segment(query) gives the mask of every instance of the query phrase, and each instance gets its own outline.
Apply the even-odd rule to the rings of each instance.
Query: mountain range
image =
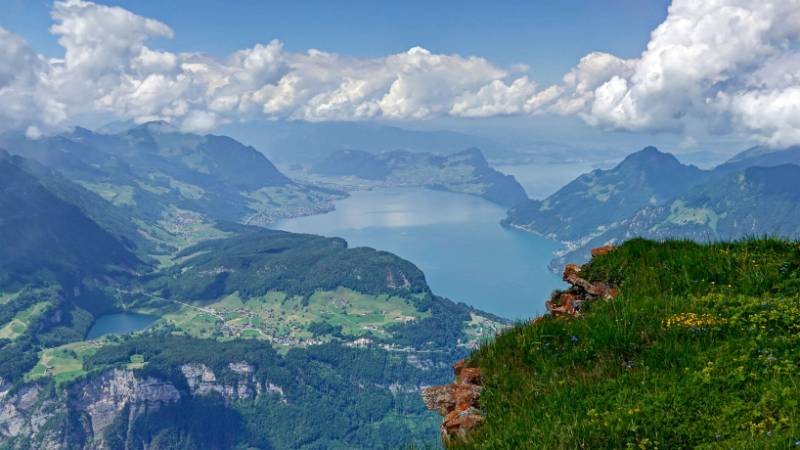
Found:
[[[530,149],[506,144],[495,139],[469,133],[441,130],[417,130],[382,124],[366,122],[324,122],[310,123],[299,121],[279,121],[234,123],[223,127],[221,131],[261,150],[271,159],[282,165],[300,164],[306,166],[316,164],[336,152],[347,150],[365,150],[376,154],[401,149],[416,153],[428,153],[443,155],[455,152],[471,147],[483,148],[488,158],[494,161],[526,161],[532,157]],[[543,148],[560,148],[558,144],[540,141],[533,151]]]
[[[214,220],[266,225],[278,219],[327,211],[333,208],[331,201],[346,195],[340,192],[299,184],[286,177],[263,154],[228,137],[182,133],[163,122],[151,122],[113,134],[96,133],[84,128],[77,128],[67,133],[32,140],[19,133],[6,133],[0,137],[0,147],[54,170],[111,203],[133,219],[140,233],[151,237],[150,243],[162,247],[162,253],[183,244],[174,239],[188,235],[186,228],[209,227]]]
[[[81,128],[65,135],[36,139],[5,134],[0,159],[0,290],[0,440],[11,448],[360,448],[401,447],[432,440],[437,421],[417,400],[420,387],[444,381],[449,363],[507,324],[504,320],[434,295],[418,267],[392,254],[368,248],[350,248],[344,240],[254,227],[248,217],[257,212],[277,218],[341,194],[296,183],[279,172],[262,154],[229,138],[180,133],[163,124],[153,123],[115,134],[99,134]],[[114,315],[149,317],[153,325],[139,333],[85,338],[92,326]]]
[[[445,155],[436,155],[429,153],[416,153],[403,150],[398,150],[376,154],[362,151],[346,150],[335,152],[311,168],[313,173],[329,177],[350,177],[373,182],[382,186],[422,187],[479,196],[502,206],[511,207],[527,200],[524,188],[510,175],[505,175],[490,167],[481,150],[473,148]]]
[[[566,243],[566,250],[559,253],[552,266],[557,269],[566,261],[586,261],[591,248],[606,244],[617,243],[635,237],[658,239],[690,239],[698,241],[733,240],[750,236],[797,237],[800,232],[800,199],[795,181],[800,172],[800,149],[792,148],[778,150],[758,147],[743,152],[711,170],[703,170],[681,163],[673,156],[649,147],[629,156],[612,169],[595,171],[579,177],[543,201],[529,201],[511,209],[502,223],[541,234]]]

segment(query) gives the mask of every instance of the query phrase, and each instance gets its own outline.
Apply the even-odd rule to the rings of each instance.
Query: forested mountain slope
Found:
[[[212,229],[188,228],[182,249],[150,259],[148,245],[140,246],[142,218],[126,216],[126,205],[110,202],[36,162],[0,152],[0,392],[0,443],[11,448],[377,448],[429,443],[437,420],[415,400],[421,387],[445,380],[449,361],[465,355],[470,348],[505,325],[505,321],[433,294],[419,268],[395,255],[366,248],[351,249],[343,239],[289,233],[214,221]],[[154,317],[153,326],[134,334],[86,339],[88,329],[105,314],[134,312]]]

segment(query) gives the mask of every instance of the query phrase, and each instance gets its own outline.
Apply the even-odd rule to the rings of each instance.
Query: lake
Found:
[[[431,288],[437,294],[504,317],[515,319],[529,318],[544,312],[544,303],[553,289],[562,286],[561,279],[546,268],[559,244],[529,233],[502,227],[498,222],[506,215],[503,208],[479,198],[466,195],[420,189],[377,189],[353,192],[349,198],[336,202],[336,210],[330,213],[280,221],[272,227],[288,231],[341,237],[347,239],[351,247],[366,246],[394,253],[415,263],[425,274]]]
[[[86,335],[86,340],[94,339],[109,334],[124,334],[145,329],[159,318],[154,316],[125,312],[98,316]]]

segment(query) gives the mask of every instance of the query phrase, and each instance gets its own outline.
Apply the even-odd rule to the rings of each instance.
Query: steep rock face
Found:
[[[150,377],[138,378],[132,371],[126,370],[114,369],[93,380],[80,384],[73,393],[73,399],[71,409],[84,411],[89,415],[91,423],[91,429],[94,436],[99,436],[106,427],[111,424],[120,412],[126,407],[131,407],[131,416],[159,408],[163,404],[180,401],[181,394],[173,384]]]
[[[287,404],[282,387],[267,381],[259,383],[254,374],[254,367],[244,362],[228,364],[228,369],[236,375],[233,380],[221,381],[215,373],[205,365],[196,363],[185,364],[180,368],[190,392],[181,391],[175,384],[153,377],[144,377],[131,370],[114,369],[71,386],[59,392],[46,392],[38,385],[25,386],[15,391],[0,392],[0,443],[25,448],[109,448],[104,441],[105,430],[120,418],[120,414],[127,411],[128,417],[121,417],[130,429],[138,417],[155,412],[166,405],[177,403],[190,396],[220,395],[228,402],[254,398],[261,395],[274,395]],[[64,419],[70,411],[81,411],[83,415],[80,436],[75,436],[75,430],[68,432]],[[21,439],[27,443],[19,444]]]
[[[40,427],[46,422],[43,418],[45,417],[44,412],[50,409],[53,404],[39,404],[40,388],[36,386],[23,387],[23,388],[12,394],[7,391],[1,394],[3,399],[0,402],[0,436],[5,439],[34,434],[39,432]]]
[[[233,383],[223,383],[218,380],[216,374],[204,364],[185,364],[181,366],[181,371],[185,378],[192,395],[203,396],[215,393],[220,395],[228,401],[233,401],[253,398],[259,396],[263,393],[269,393],[277,395],[285,402],[283,388],[268,381],[261,383],[254,377],[254,367],[244,362],[238,363],[229,363],[228,368],[238,376]]]
[[[137,378],[132,371],[115,369],[90,380],[79,383],[60,393],[46,392],[38,385],[24,386],[14,392],[6,391],[0,395],[0,442],[15,448],[106,448],[102,440],[103,432],[126,407],[130,408],[130,421],[140,414],[155,410],[165,404],[179,401],[182,394],[171,384],[151,377]],[[66,431],[67,424],[64,419],[70,411],[80,411],[86,414],[81,431],[71,433]]]

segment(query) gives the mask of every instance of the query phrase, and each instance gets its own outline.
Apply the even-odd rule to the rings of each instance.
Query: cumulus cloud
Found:
[[[712,129],[732,129],[774,145],[800,143],[797,118],[800,81],[798,42],[800,35],[800,0],[675,0],[670,7],[665,21],[653,31],[646,49],[638,59],[622,60],[611,55],[595,54],[587,56],[563,81],[564,93],[550,109],[555,112],[580,114],[590,124],[612,129],[655,132],[666,131],[681,132],[690,123],[705,123]]]
[[[0,120],[10,126],[31,126],[40,131],[88,116],[137,120],[165,119],[183,130],[202,131],[213,129],[221,122],[258,117],[309,120],[425,119],[445,115],[467,117],[548,113],[580,116],[589,124],[607,129],[653,132],[682,132],[686,126],[699,124],[717,132],[732,132],[778,146],[800,143],[800,0],[674,0],[665,21],[653,31],[646,49],[639,57],[627,59],[599,52],[586,55],[555,85],[542,87],[525,75],[526,66],[500,67],[481,57],[435,54],[421,47],[379,58],[363,59],[315,50],[299,53],[287,52],[280,41],[259,44],[218,60],[201,53],[174,53],[148,47],[150,39],[175,37],[168,25],[126,10],[81,0],[61,0],[53,3],[51,31],[64,49],[63,58],[47,59],[33,51],[22,39],[0,28]]]
[[[173,32],[166,24],[134,14],[122,8],[105,6],[82,0],[55,1],[51,15],[55,23],[50,29],[64,49],[64,57],[47,61],[29,49],[22,39],[3,30],[0,36],[0,62],[10,61],[2,67],[27,67],[28,75],[0,69],[0,86],[14,84],[10,90],[19,97],[36,96],[52,99],[56,103],[47,114],[42,107],[31,107],[24,111],[5,111],[0,106],[0,115],[16,115],[20,120],[26,118],[34,125],[51,125],[85,116],[105,116],[141,121],[161,119],[170,121],[182,129],[197,131],[211,130],[222,121],[257,117],[299,119],[308,121],[427,118],[451,113],[456,101],[469,92],[483,92],[514,72],[499,68],[483,58],[434,54],[421,47],[380,58],[360,59],[314,50],[301,53],[286,52],[278,40],[238,51],[221,61],[198,53],[172,53],[151,48],[146,45],[151,38],[173,38]],[[531,95],[530,89],[517,94]],[[518,111],[505,108],[509,113]]]

